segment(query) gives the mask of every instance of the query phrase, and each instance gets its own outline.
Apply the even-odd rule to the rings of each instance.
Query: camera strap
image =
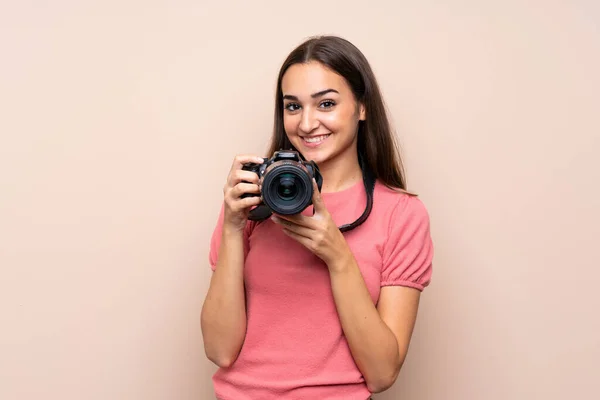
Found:
[[[373,196],[376,180],[374,175],[368,166],[360,152],[359,153],[359,164],[361,168],[363,177],[363,181],[367,197],[366,206],[364,211],[361,216],[351,223],[343,225],[337,228],[342,232],[347,232],[354,229],[364,223],[367,219],[371,212],[373,204]],[[269,218],[273,214],[266,205],[262,204],[250,211],[249,220],[257,221],[261,221]],[[300,157],[304,160],[304,158],[300,153]]]
[[[349,224],[345,224],[339,227],[341,232],[346,232],[354,229],[366,221],[371,212],[373,204],[373,196],[376,180],[373,174],[368,166],[359,151],[359,164],[360,164],[363,176],[363,181],[367,197],[367,200],[365,210],[359,218],[353,222]]]

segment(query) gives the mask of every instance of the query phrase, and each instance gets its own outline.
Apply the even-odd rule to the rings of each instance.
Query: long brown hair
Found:
[[[365,107],[366,119],[360,122],[359,126],[357,147],[359,159],[364,162],[376,179],[386,186],[393,189],[407,190],[405,175],[398,144],[390,126],[384,102],[377,81],[368,61],[360,50],[347,40],[336,36],[317,36],[309,39],[301,44],[290,53],[280,69],[277,82],[275,102],[273,134],[267,155],[271,156],[276,151],[282,149],[289,149],[296,150],[289,140],[285,132],[283,120],[283,94],[281,88],[283,76],[289,67],[295,64],[316,61],[342,76],[348,83],[354,95],[355,99]]]

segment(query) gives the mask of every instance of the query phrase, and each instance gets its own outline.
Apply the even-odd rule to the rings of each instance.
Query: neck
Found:
[[[323,179],[322,193],[335,192],[344,190],[352,186],[362,179],[362,172],[358,160],[356,149],[352,146],[344,152],[338,155],[334,158],[323,163],[319,164],[319,169]]]

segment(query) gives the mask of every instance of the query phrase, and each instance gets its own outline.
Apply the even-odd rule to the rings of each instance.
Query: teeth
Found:
[[[324,140],[331,135],[329,134],[320,136],[312,137],[305,137],[304,140],[309,143],[316,143],[320,142]]]

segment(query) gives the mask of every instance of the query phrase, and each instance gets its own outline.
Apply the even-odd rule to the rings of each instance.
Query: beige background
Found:
[[[208,240],[221,200],[221,189],[232,158],[236,152],[263,152],[269,138],[275,77],[284,56],[305,37],[321,32],[346,36],[363,50],[375,69],[403,144],[410,187],[419,193],[430,211],[437,252],[434,281],[425,293],[410,354],[398,383],[376,399],[445,400],[600,399],[599,202],[600,8],[597,1],[431,1],[255,2],[114,0],[94,1],[1,1],[0,12],[0,400],[126,400],[212,399],[212,365],[204,358],[198,317],[210,274],[207,260]]]

